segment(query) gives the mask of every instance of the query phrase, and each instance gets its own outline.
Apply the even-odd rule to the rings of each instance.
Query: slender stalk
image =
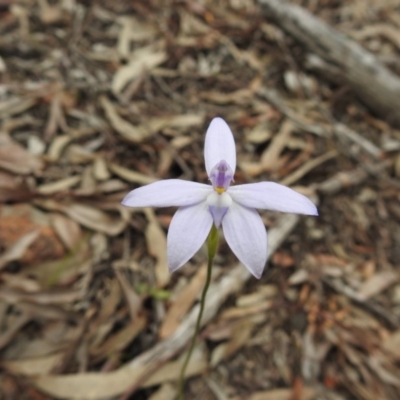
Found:
[[[217,228],[213,225],[207,239],[208,255],[208,262],[206,279],[204,287],[202,292],[200,304],[200,308],[193,335],[189,350],[187,354],[184,362],[181,369],[179,379],[179,389],[178,400],[184,400],[184,389],[185,375],[186,369],[190,360],[193,350],[195,346],[198,333],[200,329],[202,316],[204,311],[206,295],[211,281],[212,264],[215,256],[218,245],[218,232]]]

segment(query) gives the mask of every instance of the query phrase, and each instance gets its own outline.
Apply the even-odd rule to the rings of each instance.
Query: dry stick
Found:
[[[391,166],[395,162],[391,159],[383,161],[379,163],[375,163],[371,162],[347,172],[340,172],[325,181],[318,184],[313,185],[313,188],[319,192],[328,195],[332,195],[337,193],[346,188],[356,186],[360,184],[364,181],[371,175],[381,175],[382,172]]]
[[[375,56],[349,38],[334,29],[301,7],[281,0],[258,0],[267,15],[275,23],[314,53],[333,66],[341,75],[344,81],[369,108],[394,125],[400,126],[400,114],[398,110],[398,100],[400,96],[400,79],[377,60]]]

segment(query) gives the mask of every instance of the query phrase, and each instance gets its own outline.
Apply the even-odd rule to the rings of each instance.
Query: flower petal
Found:
[[[212,190],[211,186],[194,182],[175,179],[168,180],[162,180],[136,189],[132,191],[123,199],[122,204],[131,207],[158,207],[181,206],[186,206],[196,204],[204,200]]]
[[[228,192],[234,201],[246,207],[264,209],[276,211],[312,215],[319,215],[316,206],[305,196],[285,186],[272,182],[259,182],[261,183],[256,183],[232,186],[228,190]]]
[[[222,221],[222,225],[225,238],[228,244],[236,256],[258,280],[261,276],[267,260],[267,233],[264,225],[257,211],[253,209],[244,207],[238,204],[233,203]]]
[[[170,273],[182,266],[197,252],[205,241],[211,229],[213,221],[211,214],[208,209],[207,202],[202,203],[187,207],[183,207],[177,210],[172,220],[168,231],[167,240],[167,254]]]
[[[222,160],[226,160],[234,175],[236,167],[236,149],[233,135],[227,123],[221,118],[217,117],[212,120],[206,133],[204,153],[206,171],[207,171],[209,177],[213,167],[214,167]]]

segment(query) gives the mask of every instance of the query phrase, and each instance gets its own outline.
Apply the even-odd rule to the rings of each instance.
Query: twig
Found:
[[[330,195],[338,193],[342,189],[355,186],[361,184],[365,180],[371,175],[376,175],[383,171],[389,167],[393,164],[393,160],[386,160],[379,163],[369,163],[363,166],[347,172],[340,172],[327,180],[321,183],[314,186],[315,189],[324,194],[328,194]]]
[[[383,65],[374,55],[366,50],[357,43],[336,30],[301,7],[281,0],[258,0],[268,16],[280,27],[299,41],[312,52],[336,67],[341,72],[343,79],[352,89],[360,99],[364,103],[373,111],[379,114],[388,121],[396,126],[400,126],[400,114],[398,110],[398,100],[400,96],[400,79]]]

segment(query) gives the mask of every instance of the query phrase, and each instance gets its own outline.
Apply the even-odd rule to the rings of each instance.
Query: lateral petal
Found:
[[[163,180],[135,189],[126,195],[122,202],[123,205],[131,207],[158,207],[181,206],[189,206],[203,201],[212,190],[211,186],[194,182],[175,179],[171,179],[169,180]]]
[[[239,204],[233,203],[222,221],[222,225],[225,238],[232,251],[251,273],[258,279],[260,278],[264,269],[267,259],[267,232],[260,216],[256,210],[244,207]]]
[[[207,202],[204,202],[191,206],[179,208],[173,217],[168,231],[167,240],[167,254],[170,273],[173,272],[185,264],[200,248],[207,238],[212,226],[213,220],[208,208]]]
[[[205,165],[208,176],[210,176],[212,168],[216,166],[221,160],[226,160],[234,175],[236,167],[236,148],[233,135],[227,123],[221,118],[217,117],[212,120],[208,128],[205,139],[204,155],[205,161]]]
[[[254,183],[241,185],[231,186],[228,191],[234,201],[246,207],[271,210],[275,211],[311,215],[318,215],[318,210],[311,200],[310,200],[305,196],[285,186],[272,182],[261,182],[259,183]]]

